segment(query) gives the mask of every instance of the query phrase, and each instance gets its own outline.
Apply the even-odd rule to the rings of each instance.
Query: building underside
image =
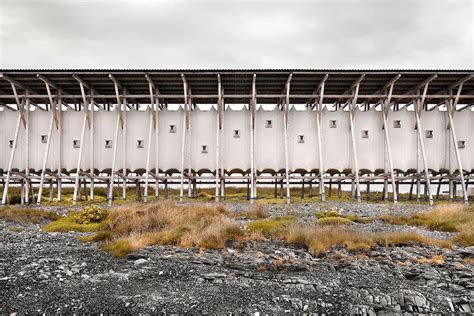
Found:
[[[216,200],[225,199],[225,185],[247,185],[250,201],[258,199],[258,186],[280,186],[285,198],[291,202],[290,186],[318,186],[320,198],[324,201],[328,185],[350,184],[355,201],[361,201],[361,189],[376,184],[383,186],[383,194],[397,202],[400,186],[408,186],[431,204],[442,186],[448,187],[450,200],[454,198],[459,187],[464,203],[469,201],[468,189],[474,184],[474,70],[154,70],[0,70],[0,180],[2,184],[2,204],[8,203],[8,191],[10,186],[20,186],[23,203],[41,203],[43,187],[55,188],[60,201],[62,186],[72,186],[74,190],[73,204],[77,200],[81,185],[87,185],[93,200],[95,186],[107,186],[109,204],[114,200],[114,186],[121,185],[124,198],[127,186],[143,186],[145,202],[151,196],[158,197],[164,188],[177,187],[180,191],[179,198],[195,196],[197,187],[214,187]]]

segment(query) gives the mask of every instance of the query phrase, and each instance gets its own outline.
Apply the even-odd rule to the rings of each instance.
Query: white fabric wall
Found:
[[[300,168],[308,170],[319,168],[318,145],[316,126],[316,112],[308,110],[299,111],[293,109],[289,111],[288,139],[289,169],[294,170]],[[283,119],[283,112],[277,109],[269,111],[258,109],[256,114],[255,159],[257,170],[270,169],[277,170],[285,168]],[[325,169],[339,169],[352,168],[352,155],[349,125],[349,111],[328,111],[324,109],[322,119],[322,149]],[[446,168],[458,169],[451,136],[447,127],[447,113],[435,109],[421,113],[421,129],[426,148],[428,167],[435,170]],[[235,111],[229,108],[224,113],[224,135],[221,145],[223,163],[226,170],[238,168],[244,170],[250,169],[250,113],[246,110]],[[380,111],[363,111],[357,110],[354,123],[359,169],[384,169],[384,136],[382,128],[382,115]],[[387,127],[390,138],[394,168],[405,170],[417,167],[417,133],[415,129],[415,113],[402,107],[402,110],[388,112]],[[194,110],[191,115],[191,160],[193,170],[206,169],[215,170],[217,113],[213,108],[208,111]],[[146,167],[147,148],[151,145],[150,168],[155,168],[155,143],[156,131],[152,131],[151,144],[147,138],[151,112],[132,110],[126,112],[127,128],[126,154],[127,168],[134,170]],[[113,143],[118,112],[94,111],[94,167],[100,170],[111,168],[114,146],[118,146],[116,170],[122,169],[123,153],[122,129],[119,130],[118,144]],[[166,109],[159,112],[159,168],[165,170],[174,168],[179,170],[181,163],[181,148],[183,116],[183,108],[173,111]],[[80,140],[84,113],[69,109],[62,112],[63,130],[62,155],[64,169],[76,169],[79,149],[73,147],[73,140]],[[52,112],[35,109],[30,112],[30,168],[41,170],[46,144],[41,142],[41,135],[47,135]],[[464,170],[474,169],[474,110],[466,109],[453,115],[458,139],[466,142],[465,148],[459,149]],[[0,168],[7,169],[11,151],[8,141],[13,139],[19,112],[3,109],[0,113]],[[46,167],[55,171],[59,165],[59,134],[54,124],[49,155]],[[13,167],[23,170],[26,162],[25,149],[25,129],[21,127]],[[90,130],[86,128],[85,138],[81,144],[83,151],[81,169],[90,169]],[[169,125],[176,125],[176,133],[169,133]],[[369,130],[369,138],[362,138],[362,130]],[[426,138],[426,130],[433,130],[433,138]],[[112,141],[112,148],[104,148],[107,139]],[[336,120],[337,128],[330,128],[330,120]],[[265,127],[266,120],[272,120],[272,128]],[[401,127],[396,129],[393,123],[400,119]],[[240,138],[234,138],[234,130],[240,130]],[[304,135],[304,143],[298,143],[298,135]],[[143,148],[137,148],[138,139],[143,140]],[[202,145],[207,145],[207,154],[202,152]],[[419,165],[423,168],[420,154]],[[189,167],[186,160],[185,168]]]
[[[304,111],[297,111],[293,108],[289,111],[288,138],[288,149],[289,169],[293,171],[298,168],[302,168],[308,171],[319,167],[318,144],[316,122],[316,113],[308,109]],[[299,143],[298,140],[299,135],[304,135],[304,143]]]
[[[272,169],[277,171],[285,168],[284,141],[284,133],[283,112],[276,108],[272,111],[267,111],[259,107],[256,114],[256,125],[255,162],[257,170]],[[272,120],[272,128],[267,128],[265,124],[267,120]],[[250,159],[250,155],[248,155],[246,159]],[[250,122],[246,125],[249,126]]]
[[[354,131],[359,169],[367,169],[374,171],[377,169],[384,169],[384,137],[382,112],[379,111],[373,110],[366,111],[356,110],[354,120]],[[364,130],[368,130],[368,138],[363,138],[362,135]]]
[[[203,169],[215,170],[216,163],[216,143],[217,139],[216,135],[217,127],[217,111],[213,108],[208,111],[202,111],[198,109],[191,112],[191,158],[192,168],[196,171]],[[203,145],[207,146],[207,153],[202,153],[202,147]]]
[[[324,108],[322,115],[322,124],[321,128],[322,132],[322,148],[324,167],[325,170],[330,169],[336,169],[340,171],[346,168],[352,168],[351,139],[349,127],[349,112],[343,111],[329,111]],[[335,119],[337,126],[336,128],[330,128],[330,121]]]
[[[405,107],[398,111],[389,111],[387,117],[387,122],[390,141],[394,169],[399,169],[405,171],[408,169],[417,169],[417,136],[415,128],[415,116],[414,112],[408,111]],[[401,128],[394,128],[394,121],[400,120]]]
[[[225,170],[230,170],[236,168],[244,170],[244,171],[250,168],[250,114],[247,110],[235,111],[228,107],[224,113],[224,135],[222,144],[223,160],[223,165]],[[240,130],[240,138],[234,138],[233,134],[235,130]]]
[[[449,146],[448,146],[450,139],[449,130],[447,130],[448,120],[446,112],[441,112],[436,108],[431,111],[422,111],[420,118],[422,135],[425,145],[426,156],[428,168],[438,171],[442,168],[449,169]],[[429,130],[433,130],[433,138],[427,138],[425,132]],[[422,166],[421,164],[421,169],[425,169]]]
[[[181,146],[182,140],[183,114],[184,110],[180,107],[177,111],[172,111],[165,109],[159,113],[159,126],[161,132],[159,134],[159,168],[165,171],[168,169],[181,169]],[[176,133],[170,133],[169,131],[171,125],[176,125]],[[185,164],[185,168],[187,168],[188,164]]]

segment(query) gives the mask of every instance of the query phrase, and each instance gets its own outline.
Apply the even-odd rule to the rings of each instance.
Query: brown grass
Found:
[[[232,214],[220,205],[194,205],[182,206],[172,201],[164,201],[144,206],[132,206],[122,207],[110,210],[107,219],[99,226],[98,233],[106,236],[108,231],[112,236],[112,241],[103,248],[113,251],[115,243],[119,240],[128,242],[128,249],[139,249],[153,244],[166,245],[174,245],[187,248],[194,247],[209,249],[216,249],[223,248],[226,242],[232,240],[239,241],[244,239],[244,233],[232,218]],[[118,245],[123,249],[123,243]]]
[[[474,206],[468,206],[457,204],[439,204],[432,211],[415,214],[409,217],[394,215],[383,216],[378,218],[388,223],[396,225],[400,225],[423,226],[430,230],[451,232],[455,232],[459,233],[451,240],[463,246],[474,246]]]
[[[241,215],[249,219],[254,220],[266,218],[268,218],[270,215],[264,208],[262,205],[257,205],[257,206],[250,210],[243,213]]]
[[[417,244],[427,244],[442,247],[451,247],[451,243],[447,241],[432,239],[413,233],[391,233],[387,234],[381,233],[375,233],[369,234],[355,231],[342,227],[307,226],[297,225],[293,225],[289,227],[286,239],[289,243],[302,245],[307,247],[309,251],[315,254],[320,254],[325,252],[336,246],[342,246],[351,251],[367,251],[377,246],[384,246],[388,247],[395,246],[401,246]]]
[[[423,258],[425,257],[417,258],[413,259],[412,261],[422,264],[435,265],[443,265],[445,262],[443,256],[439,255],[434,255],[430,258]]]
[[[461,232],[466,225],[471,227],[474,226],[474,207],[472,207],[456,204],[441,204],[436,206],[433,210],[427,212],[417,213],[411,216],[388,215],[379,217],[379,219],[385,222],[396,225],[400,225],[423,226],[430,230],[452,232]]]
[[[25,208],[21,208],[5,207],[0,213],[0,220],[7,220],[19,223],[30,223],[37,224],[46,221],[55,220],[60,217],[56,213],[49,211],[35,209]]]

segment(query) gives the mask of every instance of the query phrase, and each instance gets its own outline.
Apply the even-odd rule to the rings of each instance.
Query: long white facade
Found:
[[[183,76],[185,95],[184,104],[167,105],[162,103],[157,88],[150,82],[151,95],[148,103],[129,101],[145,95],[117,96],[115,104],[95,101],[96,97],[81,90],[81,95],[69,97],[81,100],[74,108],[70,103],[55,107],[51,102],[24,104],[35,99],[25,94],[15,97],[16,104],[4,104],[0,109],[0,175],[3,182],[3,204],[10,184],[19,184],[23,187],[42,186],[49,182],[74,184],[76,192],[80,183],[101,183],[109,185],[118,181],[124,185],[136,182],[155,187],[155,195],[163,184],[180,185],[182,199],[185,185],[190,195],[197,184],[216,186],[216,198],[223,198],[225,183],[251,185],[250,199],[257,198],[256,184],[316,184],[322,187],[330,181],[351,183],[356,197],[360,199],[360,183],[381,183],[395,193],[398,185],[415,181],[419,185],[449,183],[451,192],[455,183],[466,187],[473,181],[474,163],[474,106],[461,102],[452,94],[439,104],[428,103],[428,98],[439,97],[420,92],[424,85],[419,84],[412,102],[390,104],[391,94],[379,93],[381,101],[375,104],[363,101],[371,96],[358,94],[360,81],[350,85],[354,90],[327,97],[349,96],[346,103],[325,103],[323,95],[325,78],[319,85],[314,103],[290,103],[290,75],[277,105],[272,108],[260,106],[256,92],[240,111],[225,103],[225,94],[217,95],[216,103],[205,111],[193,100]],[[13,87],[22,85],[9,77],[3,76]],[[61,102],[58,96],[48,92],[47,99]],[[127,92],[113,79],[118,91]],[[80,84],[92,91],[90,86],[78,79]],[[45,80],[46,85],[58,89],[55,85]],[[451,106],[452,124],[450,123],[449,106]],[[324,199],[324,189],[319,192]],[[394,95],[401,99],[405,95]]]

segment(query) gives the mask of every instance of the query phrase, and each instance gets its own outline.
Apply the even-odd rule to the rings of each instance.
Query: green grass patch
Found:
[[[317,224],[324,225],[349,225],[355,223],[349,219],[342,217],[326,217],[319,219],[317,222]]]
[[[23,229],[25,228],[18,226],[13,226],[15,227],[11,227],[10,230],[10,231],[15,233],[19,233],[25,230]]]
[[[254,221],[247,224],[247,225],[251,232],[261,233],[266,237],[277,236],[285,232],[290,224],[295,220],[294,216],[283,216],[261,220]]]
[[[328,217],[334,218],[335,217],[341,217],[341,215],[336,211],[318,211],[317,213],[316,211],[314,215],[319,219],[325,218]]]
[[[49,223],[42,227],[43,232],[67,232],[71,231],[82,232],[95,232],[100,223],[80,224],[76,223],[71,216],[67,216],[55,221]]]

